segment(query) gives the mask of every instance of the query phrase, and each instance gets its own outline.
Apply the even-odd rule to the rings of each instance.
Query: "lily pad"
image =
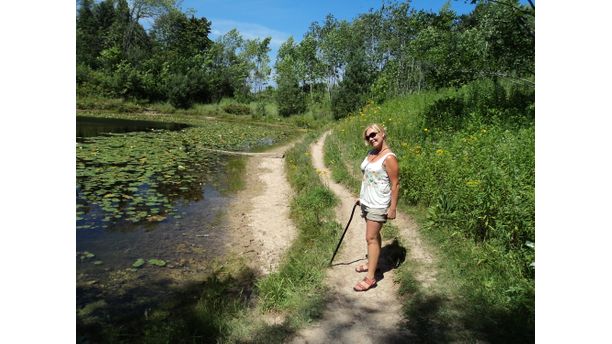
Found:
[[[166,263],[164,260],[158,259],[149,259],[147,262],[152,265],[163,267],[167,264]]]
[[[132,265],[132,267],[137,268],[139,268],[145,264],[145,260],[141,258],[137,259]]]
[[[101,300],[88,304],[82,308],[76,311],[81,316],[87,316],[89,315],[98,309],[103,308],[107,306],[107,304],[104,300]]]
[[[152,215],[148,217],[147,216],[147,221],[152,222],[160,222],[166,219],[166,217],[165,216],[157,215]]]

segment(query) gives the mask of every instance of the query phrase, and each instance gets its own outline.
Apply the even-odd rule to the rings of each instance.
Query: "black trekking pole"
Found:
[[[337,252],[345,235],[352,220],[355,210],[356,206],[359,205],[359,202],[356,202],[352,210],[351,215],[346,226],[342,235],[339,242],[338,243],[333,255],[330,261],[329,265],[331,266]]]

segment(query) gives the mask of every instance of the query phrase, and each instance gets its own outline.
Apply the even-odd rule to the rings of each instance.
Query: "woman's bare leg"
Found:
[[[381,248],[381,237],[380,233],[383,223],[367,220],[366,223],[366,238],[368,253],[368,268],[367,277],[373,280],[378,263]]]

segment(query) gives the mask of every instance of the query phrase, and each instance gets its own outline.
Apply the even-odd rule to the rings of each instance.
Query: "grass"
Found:
[[[141,101],[119,99],[79,95],[77,99],[77,113],[82,115],[113,116],[119,114],[124,117],[134,116],[144,120],[152,119],[157,120],[161,118],[179,118],[185,121],[190,121],[212,117],[228,121],[245,122],[251,123],[256,122],[295,127],[305,129],[319,129],[332,122],[333,118],[324,109],[317,105],[312,105],[305,114],[294,115],[286,118],[278,115],[278,107],[275,102],[266,100],[258,101],[253,101],[243,106],[250,108],[250,115],[237,115],[224,111],[229,104],[240,104],[233,99],[225,98],[217,103],[203,104],[197,103],[188,109],[178,109],[167,102],[150,103]]]
[[[326,140],[324,148],[324,161],[326,166],[331,170],[332,178],[338,182],[343,184],[356,195],[358,193],[361,184],[360,180],[355,177],[355,165],[360,163],[353,161],[349,162],[344,157],[339,147],[345,147],[338,141],[338,137],[334,135],[330,135]],[[347,164],[351,164],[350,168]]]

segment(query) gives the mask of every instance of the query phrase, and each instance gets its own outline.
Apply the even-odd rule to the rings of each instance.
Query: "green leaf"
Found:
[[[141,258],[137,259],[132,265],[132,267],[137,268],[139,268],[145,264],[145,260]]]
[[[149,259],[147,262],[152,265],[158,266],[162,267],[166,265],[166,262],[164,260],[158,259]]]

